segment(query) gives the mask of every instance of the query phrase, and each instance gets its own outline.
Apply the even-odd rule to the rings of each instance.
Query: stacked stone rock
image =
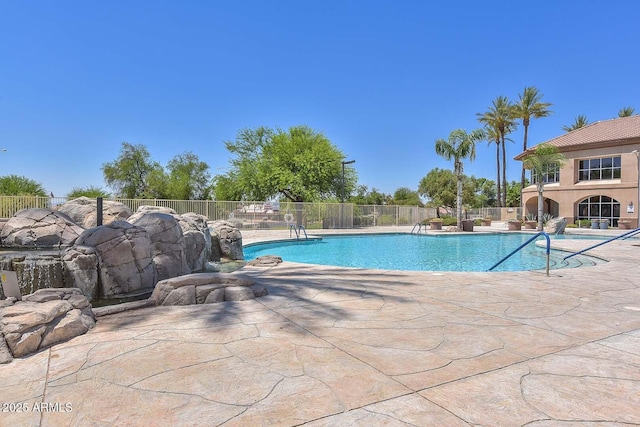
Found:
[[[269,294],[264,286],[256,284],[254,280],[242,275],[233,273],[197,273],[168,279],[158,282],[150,298],[157,305],[184,305],[217,303],[227,301],[244,301]]]
[[[85,230],[73,221],[89,226],[95,223],[96,203],[84,197],[66,203],[56,211],[44,209],[26,209],[19,212],[5,224],[0,232],[0,244],[10,248],[46,248],[64,250],[61,254],[33,254],[15,253],[0,256],[0,269],[13,270],[17,272],[23,293],[29,293],[44,287],[78,287],[90,301],[98,299],[117,299],[151,293],[157,281],[194,272],[202,272],[210,268],[210,262],[218,262],[224,259],[243,261],[242,236],[234,225],[225,221],[208,222],[206,217],[193,213],[179,215],[170,208],[143,206],[134,214],[119,202],[104,201],[104,225]]]
[[[71,245],[85,229],[75,223],[65,214],[47,209],[34,208],[20,210],[2,226],[0,233],[0,241],[3,247],[12,248],[46,248],[65,247]]]
[[[5,299],[0,288],[0,363],[35,352],[84,333],[96,324],[90,301],[97,299],[129,298],[153,293],[150,302],[159,305],[178,305],[246,300],[267,294],[266,288],[256,285],[252,280],[242,276],[211,273],[189,273],[206,271],[210,261],[243,260],[242,236],[234,225],[225,221],[208,222],[206,217],[194,213],[181,215],[168,208],[142,207],[134,214],[123,205],[105,200],[103,208],[103,225],[96,227],[96,203],[84,197],[63,205],[58,212],[45,209],[27,209],[20,211],[0,227],[0,242],[4,247],[15,248],[16,252],[0,256],[0,269],[16,271],[22,293],[28,293],[21,302],[13,298]],[[48,253],[28,254],[18,251],[25,248],[52,249]]]
[[[23,297],[22,301],[18,301],[14,298],[9,298],[0,301],[0,363],[8,363],[15,357],[21,357],[68,340],[74,337],[85,333],[95,326],[95,318],[92,311],[92,307],[88,300],[78,289],[72,288],[40,289],[32,294]]]
[[[233,260],[243,260],[244,258],[242,246],[242,237],[240,231],[233,223],[223,220],[208,222],[209,229],[212,233],[212,252],[211,259],[219,261],[221,258],[225,258]]]
[[[86,229],[97,226],[97,203],[96,199],[92,199],[85,197],[81,197],[67,202],[57,208],[57,212],[65,214],[77,224]],[[123,204],[118,202],[108,201],[103,201],[102,220],[102,224],[109,224],[115,221],[126,221],[133,213],[130,208]]]

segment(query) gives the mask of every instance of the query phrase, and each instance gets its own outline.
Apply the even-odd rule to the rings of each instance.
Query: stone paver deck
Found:
[[[531,426],[640,425],[640,241],[613,242],[592,252],[611,261],[592,267],[552,271],[548,278],[543,272],[491,273],[453,273],[384,271],[313,266],[285,263],[273,268],[245,268],[246,272],[268,287],[270,295],[251,301],[202,306],[144,308],[99,318],[97,327],[86,334],[32,356],[0,366],[0,425],[7,426],[320,426],[526,425]],[[584,242],[562,242],[573,250],[586,247]],[[245,240],[260,238],[247,232]]]

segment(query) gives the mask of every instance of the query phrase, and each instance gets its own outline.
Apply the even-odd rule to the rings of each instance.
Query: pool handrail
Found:
[[[615,240],[621,239],[625,239],[634,235],[640,233],[640,228],[636,228],[638,229],[632,230],[627,232],[591,246],[587,248],[564,257],[563,261],[574,256],[581,254],[587,251],[595,248]]]
[[[298,228],[300,229],[298,230],[304,232],[305,238],[305,240],[308,240],[308,235],[307,235],[305,227],[302,225],[301,224]]]
[[[307,235],[305,227],[303,225],[299,225],[297,229],[296,226],[292,224],[289,228],[290,234],[290,239],[291,237],[291,233],[292,229],[294,231],[296,236],[296,240],[300,240],[300,232],[304,232],[305,238],[305,240],[308,240],[308,235]]]
[[[550,238],[548,232],[540,231],[533,236],[528,240],[491,267],[486,271],[492,271],[496,267],[505,261],[538,237],[542,235],[546,238],[546,275],[549,276],[550,249]]]
[[[423,224],[421,223],[416,223],[412,229],[411,232],[411,234],[414,234],[414,231],[417,226],[418,228],[418,232],[417,230],[416,234],[420,234],[421,228],[422,230]],[[426,224],[425,226],[425,231],[426,229]]]

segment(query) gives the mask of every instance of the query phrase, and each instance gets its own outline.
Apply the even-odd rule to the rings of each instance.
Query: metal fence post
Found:
[[[97,204],[96,221],[96,225],[99,226],[103,225],[103,198],[98,196],[96,200]]]

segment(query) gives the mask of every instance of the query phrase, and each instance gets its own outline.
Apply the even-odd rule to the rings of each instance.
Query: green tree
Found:
[[[588,124],[588,120],[586,116],[584,115],[580,115],[575,118],[575,119],[573,124],[567,126],[563,126],[562,129],[566,132],[570,132],[577,129],[581,128],[587,125]]]
[[[424,197],[428,198],[427,205],[431,207],[444,207],[454,209],[457,207],[456,202],[457,189],[456,182],[456,177],[452,171],[444,169],[434,168],[426,176],[421,179],[418,189],[419,194]],[[495,205],[495,182],[484,178],[469,177],[463,174],[462,205],[472,208],[479,208]]]
[[[496,206],[497,199],[496,186],[495,181],[485,178],[476,178],[472,176],[469,180],[472,187],[474,196],[472,201],[468,203],[474,208],[491,207]],[[463,198],[463,204],[464,202],[464,196]]]
[[[508,182],[507,195],[507,207],[521,207],[521,183],[514,181]],[[525,178],[525,187],[529,185],[529,180]]]
[[[285,131],[281,130],[273,131],[263,127],[254,130],[242,129],[234,142],[225,142],[226,147],[234,157],[231,161],[230,171],[225,175],[227,179],[222,181],[216,176],[217,186],[222,182],[228,185],[233,182],[233,193],[240,194],[242,199],[263,200],[271,199],[280,195],[291,201],[297,202],[323,200],[340,196],[342,189],[342,162],[345,158],[344,154],[325,137],[321,132],[317,132],[306,126],[297,126]],[[357,181],[355,170],[351,167],[345,168],[344,190],[347,195],[351,194]]]
[[[146,175],[145,180],[144,192],[139,196],[143,198],[164,199],[173,199],[169,191],[169,177],[165,170],[158,164],[158,167],[155,167]]]
[[[399,187],[394,193],[392,201],[392,204],[396,205],[413,206],[425,206],[420,199],[418,191],[414,191],[407,187]]]
[[[229,174],[217,175],[212,179],[213,199],[220,201],[226,201],[243,200],[243,195],[241,189],[239,189],[237,185],[238,181],[233,175]]]
[[[200,160],[197,155],[191,152],[185,152],[184,154],[178,155],[169,161],[166,168],[167,173],[166,191],[169,199],[188,200],[205,200],[210,197],[211,189],[211,177],[209,173],[209,167],[207,163]]]
[[[264,147],[272,143],[274,131],[265,127],[259,127],[254,129],[244,128],[238,131],[235,141],[224,141],[225,146],[231,155],[230,166],[225,174],[217,175],[213,178],[215,196],[217,200],[264,200],[270,198],[276,193],[271,191],[258,174],[263,169],[260,163],[264,160],[263,151]]]
[[[349,198],[349,202],[354,203],[360,205],[382,205],[391,204],[392,196],[381,192],[377,188],[372,188],[370,192],[366,185],[358,185],[355,190],[355,194]]]
[[[528,126],[529,128],[531,118],[536,119],[547,117],[553,113],[549,108],[553,105],[546,102],[542,102],[542,95],[535,86],[524,87],[523,93],[518,95],[519,97],[518,102],[514,103],[512,109],[513,117],[516,119],[521,119],[524,130],[523,145],[523,152],[527,150],[528,136]],[[523,165],[521,172],[521,192],[525,185],[525,170]]]
[[[10,196],[35,196],[46,197],[47,195],[41,183],[38,182],[23,176],[13,175],[8,175],[6,176],[0,177],[0,194]]]
[[[629,106],[630,107],[625,107],[619,110],[618,115],[618,117],[628,117],[633,115],[635,111],[635,110],[633,107]]]
[[[500,132],[495,123],[490,124],[486,124],[484,129],[488,144],[490,145],[493,143],[496,147],[496,182],[495,180],[497,199],[497,206],[501,206],[501,199],[500,195],[502,194],[501,189],[501,163],[500,159],[501,149],[501,143]]]
[[[477,113],[478,120],[493,130],[494,134],[497,134],[500,140],[500,146],[502,154],[502,186],[501,202],[500,206],[506,205],[506,190],[507,186],[506,173],[506,146],[505,141],[508,140],[507,135],[515,130],[517,126],[516,122],[513,117],[513,106],[507,97],[499,96],[493,102],[486,112],[482,113]]]
[[[483,130],[477,129],[469,133],[462,129],[457,129],[450,133],[448,140],[440,139],[436,140],[435,145],[435,150],[437,154],[448,160],[454,159],[454,171],[457,181],[457,195],[456,199],[457,215],[457,227],[461,231],[462,215],[462,195],[463,165],[462,160],[467,158],[472,162],[475,158],[476,153],[475,146],[476,142],[483,140],[485,137]]]
[[[548,144],[540,144],[535,149],[533,153],[526,156],[523,160],[524,167],[532,172],[538,193],[538,231],[542,231],[543,227],[544,201],[543,192],[547,174],[550,168],[559,167],[566,163],[567,159],[564,155],[560,153],[556,147]]]
[[[65,196],[69,199],[75,199],[81,197],[96,198],[100,197],[105,198],[110,198],[111,196],[107,191],[99,187],[91,186],[86,187],[75,187]]]
[[[456,207],[456,178],[453,172],[447,169],[435,168],[428,172],[426,176],[421,179],[418,187],[418,191],[421,196],[425,197],[429,200],[427,204],[434,207],[447,207],[452,209]]]
[[[152,172],[157,173],[163,169],[157,162],[153,162],[148,151],[144,145],[133,145],[126,142],[122,142],[121,152],[115,161],[104,163],[102,167],[103,174],[106,184],[115,190],[118,196],[126,198],[146,198],[150,197],[148,178]]]

